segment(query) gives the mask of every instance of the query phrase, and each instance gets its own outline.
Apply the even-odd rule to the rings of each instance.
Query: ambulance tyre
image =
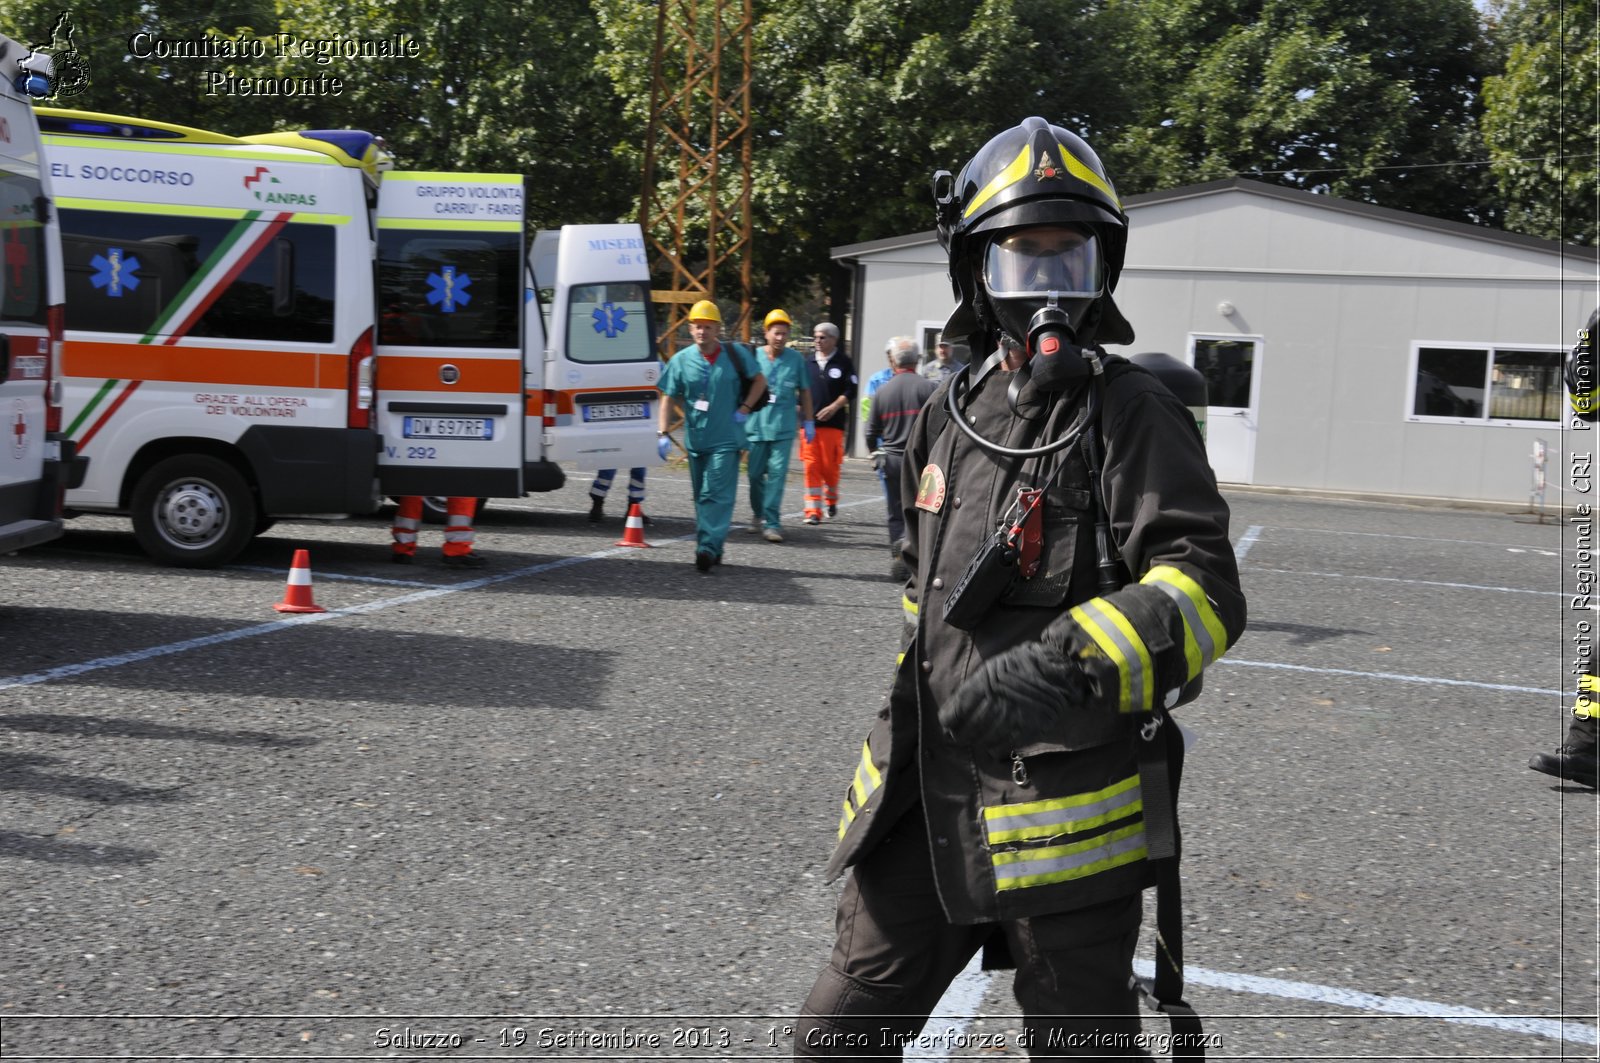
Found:
[[[242,552],[258,528],[257,506],[246,480],[233,466],[220,459],[205,455],[180,455],[158,462],[141,477],[132,495],[131,514],[135,536],[145,551],[162,563],[180,567],[203,568],[223,565]]]

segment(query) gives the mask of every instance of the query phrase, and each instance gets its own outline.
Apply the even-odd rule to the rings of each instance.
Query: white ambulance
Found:
[[[162,562],[193,566],[224,564],[278,516],[371,513],[384,495],[514,496],[561,486],[560,459],[585,447],[561,445],[562,427],[545,410],[562,404],[549,382],[577,391],[596,369],[582,363],[593,345],[551,325],[548,343],[528,297],[521,177],[491,174],[404,173],[390,169],[376,137],[357,131],[314,131],[236,138],[139,119],[40,108],[49,166],[60,201],[66,272],[65,402],[69,434],[92,460],[87,481],[66,498],[71,510],[130,514],[140,544]],[[616,344],[605,352],[642,396],[657,373],[647,314],[632,322],[639,343]],[[570,288],[619,283],[614,261],[609,272],[553,280],[555,302],[571,305]],[[653,455],[648,406],[627,453]],[[638,293],[648,296],[643,266],[633,266]]]
[[[62,489],[83,468],[61,436],[60,389],[55,379],[62,325],[62,272],[59,234],[40,139],[29,97],[48,93],[49,59],[0,34],[0,555],[53,539],[62,535]]]

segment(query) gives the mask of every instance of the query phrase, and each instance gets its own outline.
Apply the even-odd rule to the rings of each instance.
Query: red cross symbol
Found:
[[[21,449],[24,443],[24,437],[26,433],[26,423],[23,415],[19,413],[13,429],[13,432],[16,438],[15,442],[18,449]]]

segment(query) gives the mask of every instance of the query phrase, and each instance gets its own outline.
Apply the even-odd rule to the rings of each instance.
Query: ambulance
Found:
[[[62,267],[59,232],[30,96],[49,92],[50,60],[0,34],[0,555],[57,538],[62,534],[62,490],[81,469],[70,444],[62,444],[60,387],[55,375],[63,321]]]
[[[520,175],[398,172],[375,136],[360,131],[308,131],[237,138],[143,119],[38,108],[59,203],[67,287],[63,373],[66,432],[91,460],[86,481],[66,497],[71,512],[127,513],[142,547],[161,562],[198,568],[226,563],[279,517],[370,513],[386,495],[514,497],[563,485],[560,462],[653,464],[654,357],[642,241],[636,226],[572,226],[562,232],[551,276],[535,276],[524,238],[523,182]],[[548,285],[548,325],[540,310],[543,285]]]

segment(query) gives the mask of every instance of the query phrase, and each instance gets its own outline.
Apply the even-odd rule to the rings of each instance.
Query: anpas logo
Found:
[[[266,166],[256,166],[252,174],[243,179],[244,188],[253,192],[254,197],[261,202],[277,205],[316,206],[316,195],[279,190],[272,187],[281,184],[280,180],[272,174]]]

